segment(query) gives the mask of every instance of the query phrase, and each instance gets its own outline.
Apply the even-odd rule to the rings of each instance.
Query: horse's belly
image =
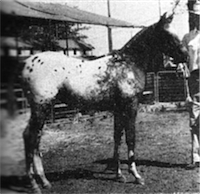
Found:
[[[102,74],[91,74],[93,73],[85,74],[83,73],[82,75],[78,75],[70,77],[68,79],[64,84],[64,89],[61,88],[61,93],[62,91],[61,97],[61,101],[65,102],[70,106],[75,107],[81,110],[81,109],[85,110],[89,109],[98,110],[108,110],[112,109],[113,105],[112,100],[113,102],[113,88],[111,83],[109,82],[105,82],[104,77]]]
[[[68,87],[71,91],[73,93],[77,96],[79,96],[86,100],[92,100],[99,101],[109,95],[110,85],[111,84],[106,83],[102,84],[102,79],[101,77],[96,75],[91,75],[84,74],[76,76],[75,76],[66,81],[65,84],[66,90]]]

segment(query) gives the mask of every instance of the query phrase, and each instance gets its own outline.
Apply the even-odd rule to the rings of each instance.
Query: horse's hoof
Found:
[[[39,187],[31,187],[33,188],[29,189],[28,193],[33,194],[42,194],[42,193]]]
[[[126,183],[127,181],[126,177],[123,175],[118,175],[116,178],[117,181],[120,182]]]
[[[145,185],[145,182],[143,178],[136,178],[136,182],[135,180],[136,183],[141,185]]]
[[[51,189],[52,187],[52,186],[49,182],[44,184],[41,186],[45,189]]]

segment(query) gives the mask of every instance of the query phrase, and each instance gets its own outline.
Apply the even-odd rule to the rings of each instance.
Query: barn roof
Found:
[[[29,49],[35,47],[29,43],[24,42],[21,38],[16,39],[15,37],[1,37],[1,39],[0,44],[1,48],[12,48],[16,49],[16,47],[24,49]],[[79,41],[71,39],[68,39],[68,49],[76,49],[81,50],[79,49],[87,50],[91,50],[95,48],[89,44],[88,44],[83,41]],[[57,40],[58,46],[61,49],[66,49],[66,40]]]
[[[107,26],[124,27],[137,27],[139,26],[135,26],[130,23],[121,20],[115,19],[100,15],[92,13],[75,8],[70,7],[66,5],[47,3],[41,3],[37,2],[37,3],[24,1],[20,0],[15,0],[11,1],[3,0],[1,3],[0,10],[2,14],[17,16],[29,17],[41,19],[48,19],[58,21],[65,21],[75,23],[79,23],[90,24]]]
[[[33,47],[31,44],[26,43],[22,40],[20,38],[16,39],[15,37],[1,37],[1,39],[0,44],[1,48],[15,48],[16,50],[16,45],[18,48],[29,49]]]
[[[76,49],[81,50],[79,49],[87,50],[91,50],[95,48],[89,44],[88,44],[83,41],[78,41],[73,39],[69,39],[67,40],[68,42],[68,49]],[[66,40],[62,39],[63,40],[57,40],[58,44],[60,48],[66,49]]]

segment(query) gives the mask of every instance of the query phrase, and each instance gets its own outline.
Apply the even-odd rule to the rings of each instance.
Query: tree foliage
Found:
[[[34,48],[42,50],[57,50],[59,47],[57,41],[57,40],[62,39],[67,39],[72,38],[78,40],[82,40],[87,38],[88,37],[80,33],[84,30],[88,30],[88,27],[85,27],[79,24],[70,23],[57,21],[57,22],[49,20],[32,19],[28,18],[13,18],[7,17],[5,18],[1,18],[2,22],[2,27],[1,34],[7,36],[9,36],[20,37],[23,41],[33,45]]]
[[[68,24],[63,22],[59,23],[53,23],[53,25],[50,21],[49,24],[45,25],[30,25],[27,30],[23,30],[20,32],[20,36],[21,36],[23,40],[28,41],[35,47],[44,50],[57,50],[58,46],[57,40],[62,39],[67,39],[71,38],[79,40],[82,40],[88,37],[81,34],[81,30],[85,30],[87,28],[83,27],[78,27],[74,24]]]

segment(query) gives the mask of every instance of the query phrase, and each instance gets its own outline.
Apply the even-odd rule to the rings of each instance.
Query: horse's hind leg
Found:
[[[47,111],[50,108],[46,105],[40,105],[32,103],[31,104],[31,117],[29,121],[29,123],[24,132],[23,135],[24,140],[25,148],[26,166],[27,174],[30,180],[31,186],[33,193],[40,193],[40,190],[34,178],[33,173],[33,172],[38,175],[41,180],[44,187],[50,187],[50,184],[46,178],[44,172],[42,163],[41,156],[39,149],[40,142],[42,134],[42,129],[44,125],[44,122],[46,117]]]

